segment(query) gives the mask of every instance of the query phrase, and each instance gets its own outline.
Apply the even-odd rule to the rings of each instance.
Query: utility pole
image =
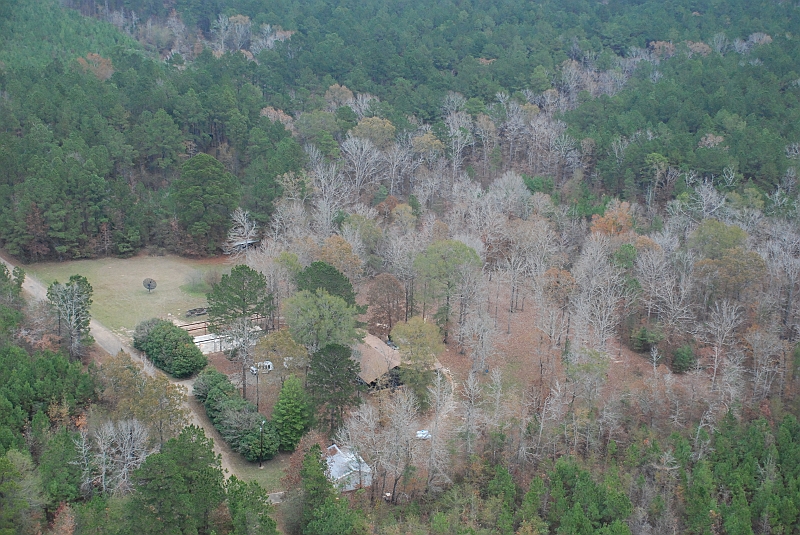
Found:
[[[259,459],[259,469],[263,468],[262,462],[263,448],[263,433],[264,421],[263,419],[260,425],[260,438]]]

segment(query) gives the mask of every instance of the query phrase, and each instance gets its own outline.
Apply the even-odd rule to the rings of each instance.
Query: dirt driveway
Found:
[[[198,404],[194,404],[190,402],[193,391],[194,379],[179,381],[167,376],[171,383],[182,386],[187,397],[185,405],[190,415],[190,423],[204,429],[206,436],[214,438],[214,451],[220,455],[222,467],[228,475],[234,474],[233,466],[230,460],[230,451],[225,447],[220,447],[224,443],[218,433],[213,427],[205,414],[200,413],[202,407]],[[139,361],[150,374],[163,372],[146,363],[142,355],[136,350],[131,347],[110,330],[96,320],[91,320],[90,331],[95,340],[97,345],[110,355],[115,355],[121,350],[131,355],[133,359]],[[22,289],[32,298],[36,300],[47,300],[47,290],[45,286],[29,274],[26,274]],[[0,259],[11,271],[15,266],[6,257],[0,255]]]

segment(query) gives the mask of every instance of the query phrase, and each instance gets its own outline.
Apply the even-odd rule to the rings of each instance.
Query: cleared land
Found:
[[[93,316],[106,327],[113,328],[118,338],[127,339],[131,329],[141,320],[156,316],[172,315],[182,317],[187,309],[204,305],[207,288],[206,275],[210,273],[221,273],[229,269],[224,259],[193,260],[172,256],[155,257],[140,256],[125,260],[112,258],[29,265],[24,267],[27,273],[45,286],[56,280],[64,282],[74,273],[87,277],[94,289]],[[269,492],[280,491],[280,480],[285,474],[291,454],[283,453],[263,463],[263,469],[258,469],[258,463],[248,462],[240,455],[232,451],[212,425],[203,408],[192,395],[188,395],[187,403],[197,421],[214,440],[219,452],[223,454],[223,467],[244,481],[257,481]],[[226,364],[238,370],[222,354],[212,355],[212,364],[227,372]],[[93,346],[91,361],[100,362],[108,355],[101,347]],[[141,283],[146,277],[154,278],[159,285],[150,295]],[[26,290],[42,298],[45,290],[38,286],[34,288],[29,279]],[[177,383],[187,386],[193,379]],[[118,342],[114,335],[108,333],[108,337]],[[100,334],[94,331],[95,338]]]
[[[208,287],[205,280],[230,269],[224,258],[195,260],[172,256],[151,256],[142,255],[128,259],[108,258],[51,263],[41,263],[24,266],[25,270],[47,286],[54,281],[66,282],[72,274],[79,274],[86,277],[94,289],[92,316],[111,329],[127,338],[134,327],[143,320],[153,317],[166,317],[169,313],[182,319],[187,309],[205,306],[205,292]],[[153,278],[157,283],[157,288],[149,293],[142,285],[144,278]]]

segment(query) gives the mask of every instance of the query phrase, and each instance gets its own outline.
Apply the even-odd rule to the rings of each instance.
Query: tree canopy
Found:
[[[349,347],[337,344],[329,344],[312,354],[308,379],[308,390],[316,406],[318,413],[327,414],[330,431],[333,432],[341,421],[343,415],[346,410],[359,404],[361,400],[358,394],[361,389],[358,377],[360,366],[352,357],[353,350]]]
[[[361,334],[356,328],[356,309],[348,305],[342,298],[329,294],[326,290],[319,288],[314,292],[306,290],[300,291],[284,302],[284,314],[292,336],[297,341],[305,345],[313,352],[332,344],[348,346],[361,338]]]
[[[312,410],[311,399],[304,389],[300,379],[294,376],[290,376],[283,382],[278,399],[273,409],[272,417],[280,439],[280,449],[286,451],[293,451],[306,431],[310,428],[312,421]]]
[[[181,177],[173,182],[172,193],[179,222],[186,227],[189,235],[199,244],[205,244],[205,250],[212,254],[221,245],[226,235],[229,217],[239,202],[238,185],[234,177],[228,173],[220,162],[211,156],[201,153],[185,162],[181,168]]]
[[[355,292],[349,279],[340,271],[328,263],[320,261],[317,261],[312,263],[300,272],[296,277],[296,284],[299,291],[306,290],[313,293],[319,288],[323,289],[333,296],[341,297],[349,306],[355,306]]]
[[[272,309],[273,304],[272,296],[269,292],[265,276],[244,264],[239,264],[232,268],[230,274],[223,274],[220,281],[213,285],[211,292],[207,294],[209,318],[216,329],[220,329],[238,319],[245,318],[249,319],[255,316],[267,316]]]

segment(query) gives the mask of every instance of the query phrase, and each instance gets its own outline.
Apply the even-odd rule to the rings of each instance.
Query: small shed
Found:
[[[207,334],[193,337],[193,340],[196,346],[200,349],[203,354],[207,354],[219,352],[231,349],[231,345],[229,341],[216,334]]]
[[[335,443],[327,448],[326,452],[327,456],[328,476],[331,481],[342,491],[350,491],[371,486],[371,469],[363,460],[359,455],[351,452],[346,448],[339,448]]]
[[[247,250],[249,247],[257,245],[260,243],[260,239],[254,238],[250,238],[246,239],[240,239],[230,243],[229,247],[232,252],[241,252]]]
[[[204,335],[194,336],[193,341],[203,354],[208,354],[225,351],[229,351],[234,348],[234,344],[229,336],[222,334],[209,333]],[[257,326],[253,326],[251,332],[258,333],[263,329]]]

